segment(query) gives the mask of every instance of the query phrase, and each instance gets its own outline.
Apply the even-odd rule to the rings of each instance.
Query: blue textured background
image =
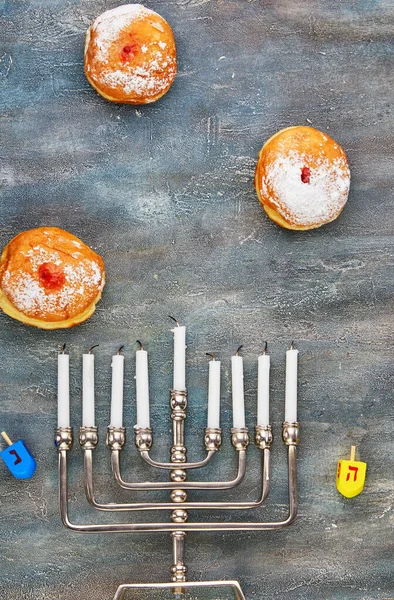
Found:
[[[52,440],[56,423],[56,354],[65,341],[71,354],[72,418],[74,426],[80,426],[81,354],[97,342],[97,417],[102,441],[95,457],[95,477],[100,499],[127,499],[110,480],[108,454],[103,442],[109,416],[110,357],[121,344],[126,344],[126,425],[134,425],[134,341],[141,338],[150,354],[152,421],[156,433],[154,456],[165,455],[170,446],[168,396],[171,380],[172,338],[168,313],[187,325],[190,407],[186,433],[191,457],[201,456],[202,430],[206,420],[207,350],[223,360],[222,417],[227,443],[204,477],[230,477],[236,468],[227,433],[231,424],[229,362],[235,347],[244,343],[247,421],[252,428],[256,411],[256,360],[267,338],[272,358],[272,417],[276,442],[273,451],[273,489],[266,508],[250,518],[282,518],[286,507],[285,454],[280,439],[284,391],[284,353],[293,338],[300,350],[299,399],[302,430],[299,465],[300,513],[298,521],[286,531],[243,534],[189,534],[186,555],[190,578],[239,578],[249,599],[379,599],[394,597],[393,534],[394,514],[393,369],[393,159],[394,7],[392,1],[224,1],[194,0],[150,1],[147,5],[161,13],[172,25],[177,42],[179,73],[169,93],[155,105],[135,108],[107,103],[89,87],[82,69],[84,33],[95,16],[117,4],[113,1],[1,0],[0,36],[1,130],[0,247],[23,229],[52,224],[75,233],[104,257],[109,281],[94,317],[70,331],[47,332],[31,329],[0,314],[0,423],[13,439],[24,438],[38,460],[38,474],[29,482],[14,481],[0,464],[0,596],[8,600],[111,599],[119,582],[167,580],[172,553],[167,534],[83,536],[66,531],[59,522],[57,495],[57,459]],[[308,122],[335,138],[348,153],[353,181],[348,204],[338,221],[315,232],[293,233],[277,228],[265,216],[254,193],[253,176],[258,151],[267,138],[282,127]],[[335,488],[336,459],[348,456],[351,443],[359,444],[360,458],[369,462],[364,494],[350,501],[338,495]],[[74,520],[105,520],[87,507],[81,486],[81,455],[76,447],[71,456],[71,512]],[[222,493],[219,497],[255,498],[258,486],[257,452],[251,447],[248,479],[236,493]],[[142,466],[130,444],[124,454],[125,473],[139,477],[155,476]],[[149,497],[167,498],[167,494],[150,493]]]

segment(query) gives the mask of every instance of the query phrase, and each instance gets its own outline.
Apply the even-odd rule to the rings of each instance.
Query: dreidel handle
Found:
[[[12,445],[12,441],[11,440],[5,431],[3,431],[2,430],[1,435],[8,445],[10,446]]]
[[[350,457],[350,461],[355,461],[356,459],[356,445],[352,445],[351,448]]]

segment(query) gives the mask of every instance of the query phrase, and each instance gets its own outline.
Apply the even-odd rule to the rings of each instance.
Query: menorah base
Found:
[[[176,593],[184,593],[185,589],[204,588],[228,588],[232,590],[234,596],[234,600],[246,600],[242,590],[238,581],[233,581],[209,581],[187,582],[182,582],[181,587],[174,588],[174,583],[162,583],[128,584],[120,585],[115,595],[113,600],[125,600],[125,595],[128,590],[162,590],[169,589]]]

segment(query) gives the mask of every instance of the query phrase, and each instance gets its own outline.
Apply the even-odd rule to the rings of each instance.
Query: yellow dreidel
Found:
[[[346,460],[342,459],[338,460],[336,480],[336,486],[339,492],[344,496],[348,498],[351,498],[361,493],[364,487],[367,463],[355,460],[356,452],[356,446],[352,444],[351,449],[350,460]]]

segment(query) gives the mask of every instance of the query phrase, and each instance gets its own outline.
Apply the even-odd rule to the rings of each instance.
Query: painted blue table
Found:
[[[119,582],[167,580],[172,547],[168,535],[77,536],[60,526],[57,495],[57,456],[52,442],[56,420],[56,355],[65,341],[70,351],[73,426],[80,426],[81,354],[97,342],[97,419],[102,440],[95,456],[96,484],[103,500],[125,499],[112,483],[104,437],[109,416],[110,357],[121,344],[126,344],[126,423],[130,430],[135,421],[134,378],[135,339],[142,340],[150,355],[151,408],[156,455],[166,456],[170,445],[168,395],[171,384],[172,339],[168,314],[174,315],[188,327],[187,380],[190,402],[187,433],[189,456],[202,456],[202,430],[206,423],[207,351],[223,360],[222,421],[227,443],[206,478],[231,476],[235,459],[227,435],[231,426],[230,355],[243,343],[248,426],[255,425],[257,357],[268,339],[272,362],[271,412],[276,440],[273,450],[272,492],[263,518],[282,518],[286,504],[285,453],[279,438],[284,409],[284,354],[293,338],[300,350],[299,397],[302,432],[299,459],[300,514],[296,524],[281,532],[219,535],[197,534],[188,536],[186,557],[190,578],[239,579],[249,599],[380,599],[394,597],[393,537],[394,501],[393,317],[392,310],[394,265],[393,230],[393,5],[389,0],[340,2],[316,0],[293,2],[178,0],[148,2],[173,26],[178,48],[179,74],[169,93],[155,105],[135,108],[107,103],[89,87],[82,70],[84,33],[94,17],[117,3],[85,0],[2,0],[0,25],[1,139],[0,242],[2,247],[19,231],[42,225],[57,225],[76,234],[104,257],[109,281],[94,317],[70,331],[46,332],[28,328],[0,314],[0,422],[12,438],[24,438],[38,462],[37,474],[29,483],[13,480],[3,464],[0,473],[0,596],[8,600],[111,599]],[[254,193],[253,178],[257,152],[268,137],[283,126],[308,123],[328,133],[345,148],[351,165],[352,186],[348,205],[336,223],[308,233],[287,232],[270,223]],[[355,442],[368,466],[367,484],[362,495],[348,501],[335,491],[336,459],[347,456]],[[71,455],[71,511],[78,520],[94,518],[83,497],[81,452],[76,447]],[[257,452],[251,447],[247,479],[242,489],[225,497],[255,498],[258,483]],[[124,454],[125,471],[142,479],[147,473],[130,444]]]

